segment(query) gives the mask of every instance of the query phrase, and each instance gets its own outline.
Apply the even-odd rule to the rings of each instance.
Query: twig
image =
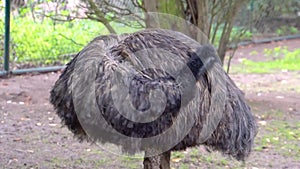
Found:
[[[226,69],[227,75],[229,73],[230,69],[231,61],[234,56],[236,51],[237,51],[238,45],[235,45],[234,49],[233,47],[233,52],[232,53],[229,57],[227,64],[227,71]]]
[[[69,38],[64,35],[60,33],[59,34],[59,35],[66,39],[71,41],[75,44],[81,46],[85,46],[82,44],[78,43],[74,40],[70,38]]]

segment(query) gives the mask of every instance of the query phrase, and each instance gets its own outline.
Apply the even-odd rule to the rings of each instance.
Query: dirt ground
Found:
[[[59,76],[59,72],[55,73],[16,76],[6,79],[0,79],[0,168],[64,168],[68,169],[75,168],[87,168],[91,169],[98,168],[142,168],[142,159],[138,159],[115,155],[101,149],[99,146],[88,143],[79,143],[66,128],[62,127],[58,118],[49,102],[49,92],[54,83]],[[289,168],[293,169],[300,168],[300,94],[300,71],[289,72],[284,71],[273,74],[232,74],[230,75],[236,83],[245,93],[255,115],[260,128],[257,136],[253,153],[247,160],[245,164],[223,156],[218,153],[209,153],[202,147],[198,147],[177,153],[173,153],[172,158],[172,168],[248,168],[252,169],[261,168]],[[254,50],[260,53],[265,48],[271,48],[281,45],[288,46],[291,51],[299,46],[300,40],[293,40],[254,46],[239,48],[233,61],[233,65],[239,64],[239,59],[244,57],[249,58],[253,58],[248,54]],[[261,58],[256,57],[255,60],[262,60],[264,59],[260,54]]]

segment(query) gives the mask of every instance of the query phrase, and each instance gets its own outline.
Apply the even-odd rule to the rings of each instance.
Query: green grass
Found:
[[[20,63],[28,62],[32,63],[41,62],[45,64],[49,64],[55,61],[62,59],[58,56],[65,54],[70,53],[76,53],[83,48],[84,45],[90,41],[94,37],[99,34],[103,31],[103,27],[97,22],[93,22],[79,21],[61,24],[55,24],[49,19],[47,19],[42,22],[35,22],[30,18],[17,18],[12,21],[11,26],[12,24],[11,36],[12,42],[15,46],[14,45],[15,52],[14,61]]]
[[[190,168],[189,164],[180,164],[179,169],[189,169]]]
[[[258,145],[255,148],[256,151],[262,151],[265,149],[272,149],[283,155],[283,156],[290,157],[294,158],[296,160],[300,160],[300,148],[298,144],[299,144],[300,138],[300,122],[293,123],[289,123],[285,121],[279,120],[273,120],[268,124],[264,127],[265,133],[262,134],[257,141]]]
[[[42,64],[45,65],[58,63],[65,63],[71,59],[68,57],[63,57],[64,54],[72,54],[77,53],[95,37],[101,35],[109,34],[108,30],[104,26],[104,25],[98,22],[87,20],[77,20],[70,22],[54,22],[50,19],[45,19],[42,21],[35,21],[30,17],[17,17],[11,19],[11,61],[18,63]],[[112,23],[112,25],[117,31],[117,33],[133,32],[137,30],[120,24]],[[4,34],[4,24],[0,24],[0,30],[1,34]],[[3,55],[3,51],[1,49],[0,54]],[[4,60],[0,60],[1,63]]]
[[[242,163],[235,160],[231,159],[227,156],[222,155],[222,153],[218,152],[214,152],[214,151],[210,153],[198,150],[202,148],[198,147],[194,147],[184,151],[174,151],[172,152],[171,161],[171,165],[175,168],[191,168],[191,166],[198,168],[229,168],[243,168],[243,164]]]
[[[265,50],[265,53],[269,54],[270,57],[273,57],[273,60],[256,62],[248,59],[244,59],[241,66],[235,67],[233,65],[232,69],[234,72],[245,73],[272,73],[284,70],[289,70],[291,71],[300,70],[300,49],[297,49],[293,51],[289,51],[284,49],[278,51],[278,48],[275,48],[272,50],[269,49]],[[282,55],[284,57],[278,57]]]
[[[267,151],[274,151],[284,157],[288,158],[292,158],[298,161],[300,160],[300,149],[299,145],[300,137],[300,122],[298,121],[288,114],[284,112],[276,110],[271,110],[260,115],[261,120],[266,120],[266,125],[260,125],[258,134],[255,140],[255,144],[254,151],[262,152],[263,153]]]
[[[135,158],[124,156],[121,157],[121,162],[122,166],[126,167],[124,168],[133,169],[140,168],[140,166],[139,166],[141,161],[143,160],[139,158]]]

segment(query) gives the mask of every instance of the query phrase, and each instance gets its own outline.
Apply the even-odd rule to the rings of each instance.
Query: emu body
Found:
[[[241,90],[237,88],[235,84],[224,71],[213,47],[200,44],[181,33],[167,30],[154,30],[141,31],[131,34],[101,36],[96,38],[85,47],[67,66],[55,84],[51,92],[51,102],[62,121],[80,140],[89,140],[103,143],[108,142],[121,146],[125,152],[135,153],[141,151],[145,151],[144,168],[170,168],[170,151],[177,151],[202,144],[231,156],[239,160],[244,160],[250,153],[257,130],[255,120]],[[120,114],[118,109],[114,103],[114,98],[112,91],[117,90],[114,79],[119,79],[118,75],[124,79],[124,84],[128,86],[128,98],[136,111],[129,109],[124,114]],[[166,97],[160,102],[164,102],[165,106],[161,114],[156,115],[155,109],[148,111],[151,107],[151,90],[161,90]],[[181,120],[173,130],[174,135],[170,138],[157,139],[150,143],[142,140],[146,138],[150,138],[163,133],[173,126],[177,120]],[[180,84],[177,79],[186,77],[184,73],[185,68],[179,65],[185,65],[195,80],[191,86],[183,80]],[[176,144],[159,154],[151,153],[156,150],[161,151],[161,147],[150,146],[157,144],[168,144],[176,139],[180,139]],[[185,135],[179,137],[183,129],[192,118],[193,122]],[[129,138],[126,141],[109,130],[107,126],[112,126],[115,131]],[[86,96],[86,89],[90,88],[94,89],[94,97]],[[184,101],[185,96],[183,92],[190,90],[191,99]],[[179,110],[186,105],[185,112],[193,115],[189,118]],[[169,74],[167,68],[177,70],[177,74]],[[73,81],[82,74],[86,74],[81,81]],[[131,138],[141,138],[141,142],[130,142]],[[86,106],[87,102],[93,102],[96,107]],[[220,120],[214,123],[215,113],[219,116]],[[148,49],[163,49],[166,53],[160,51]],[[96,81],[92,87],[87,84]],[[81,86],[82,90],[77,90],[77,86]],[[159,67],[151,68],[153,64]],[[74,95],[80,99],[74,100]],[[127,110],[127,106],[120,104]],[[81,109],[77,111],[78,104]],[[96,67],[96,70],[89,70]],[[82,84],[86,84],[82,89]],[[172,60],[173,56],[177,58]]]

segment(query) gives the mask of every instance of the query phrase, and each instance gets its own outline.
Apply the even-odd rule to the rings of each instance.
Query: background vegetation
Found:
[[[194,0],[168,0],[164,1],[134,0],[125,0],[121,1],[109,0],[95,0],[73,1],[64,0],[58,1],[44,0],[40,1],[28,0],[26,4],[12,9],[11,30],[11,62],[13,68],[19,68],[31,66],[51,65],[64,64],[90,41],[96,36],[111,33],[118,33],[131,32],[148,27],[156,26],[145,16],[139,15],[144,12],[163,12],[178,16],[192,23],[205,33],[218,50],[219,56],[223,62],[226,52],[229,46],[235,48],[236,44],[241,41],[250,41],[254,39],[275,36],[295,34],[299,32],[300,24],[299,16],[300,6],[300,2],[296,0],[291,0],[281,5],[282,2],[278,0],[260,0],[256,1],[250,0],[245,0],[241,1],[235,0],[216,0],[212,1],[202,0],[198,1]],[[0,28],[1,35],[0,42],[3,43],[4,31],[4,22],[2,16]],[[244,64],[252,68],[255,63],[245,60]],[[190,36],[197,38],[191,31]],[[197,11],[206,11],[205,15]],[[137,18],[131,19],[127,16],[134,16]],[[169,25],[164,25],[161,27],[167,27],[173,24],[169,23]],[[1,57],[0,63],[2,67],[3,60]],[[3,49],[1,49],[0,54],[3,55]],[[278,58],[277,62],[284,58]],[[4,9],[2,5],[2,15]],[[178,26],[178,30],[183,29]]]
[[[266,61],[262,61],[256,62],[245,58],[242,60],[242,64],[233,68],[234,73],[235,72],[244,73],[275,73],[279,71],[291,71],[300,70],[300,48],[292,51],[290,51],[285,47],[277,47],[273,49],[264,49],[264,52],[267,58],[267,60]],[[256,51],[252,51],[252,55],[256,55]]]

